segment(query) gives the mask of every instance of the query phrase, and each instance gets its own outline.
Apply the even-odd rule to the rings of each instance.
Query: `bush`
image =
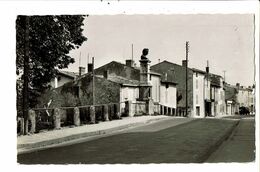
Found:
[[[73,107],[79,105],[80,102],[78,98],[72,94],[70,93],[65,93],[61,94],[59,91],[55,90],[47,90],[38,100],[38,102],[37,107],[41,108],[46,107],[48,106],[48,103],[50,103],[49,106],[49,108],[62,107]]]

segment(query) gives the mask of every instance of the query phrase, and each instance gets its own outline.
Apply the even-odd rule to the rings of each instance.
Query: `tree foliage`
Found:
[[[80,15],[55,15],[53,16],[30,16],[28,30],[29,28],[29,76],[29,98],[30,106],[33,106],[35,103],[34,99],[48,87],[48,84],[55,75],[58,69],[66,68],[70,63],[74,63],[74,59],[69,56],[69,52],[74,49],[78,48],[87,38],[82,34],[83,28],[82,29],[83,24],[84,16]],[[23,61],[25,53],[25,45],[26,16],[18,16],[16,22],[16,56],[17,54],[16,63],[17,66],[16,71],[17,75],[23,78]]]

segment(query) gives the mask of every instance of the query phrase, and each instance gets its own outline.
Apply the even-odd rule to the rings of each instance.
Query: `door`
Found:
[[[196,108],[196,115],[199,116],[200,116],[200,107],[198,105]]]

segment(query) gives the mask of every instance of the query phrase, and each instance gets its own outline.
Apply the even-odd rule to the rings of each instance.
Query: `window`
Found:
[[[198,95],[196,95],[196,104],[198,104]]]
[[[198,77],[198,73],[196,71],[196,77]]]
[[[196,79],[196,89],[198,89],[198,79]]]

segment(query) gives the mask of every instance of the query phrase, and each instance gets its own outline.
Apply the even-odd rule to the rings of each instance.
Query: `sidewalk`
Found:
[[[23,136],[17,136],[17,149],[18,153],[26,152],[28,150],[40,148],[61,143],[77,139],[106,134],[125,129],[130,127],[143,125],[149,123],[156,122],[154,121],[164,120],[172,117],[160,115],[158,116],[150,116],[130,117],[126,117],[121,120],[115,120],[111,121],[101,122],[97,124],[87,125],[71,128],[68,127],[57,130],[48,131],[36,134],[29,135]]]

